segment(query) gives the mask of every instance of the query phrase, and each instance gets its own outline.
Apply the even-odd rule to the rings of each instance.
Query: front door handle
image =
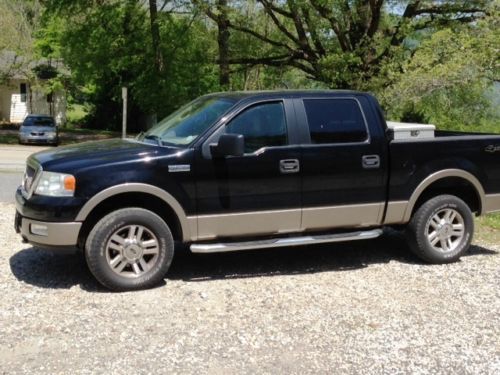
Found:
[[[300,171],[300,164],[298,160],[299,159],[286,159],[284,160],[280,160],[280,172],[284,174],[296,173]]]
[[[376,169],[380,167],[380,156],[378,155],[366,155],[362,156],[362,165],[364,169]]]

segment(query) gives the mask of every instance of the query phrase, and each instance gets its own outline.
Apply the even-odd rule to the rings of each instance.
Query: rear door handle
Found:
[[[380,156],[378,155],[366,155],[362,156],[362,165],[364,169],[375,169],[380,167]]]
[[[280,172],[284,174],[296,173],[300,171],[300,164],[298,160],[299,159],[286,159],[284,160],[280,160]]]

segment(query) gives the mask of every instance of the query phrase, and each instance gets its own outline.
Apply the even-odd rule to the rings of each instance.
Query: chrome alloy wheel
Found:
[[[454,252],[461,243],[465,235],[465,223],[461,214],[454,209],[448,208],[436,212],[436,214],[429,219],[426,228],[426,232],[429,243],[436,250],[445,253]]]
[[[138,277],[142,275],[153,267],[159,258],[159,243],[157,237],[148,229],[141,225],[129,225],[119,229],[112,234],[106,245],[106,257],[108,264],[112,270],[120,276],[132,278]]]

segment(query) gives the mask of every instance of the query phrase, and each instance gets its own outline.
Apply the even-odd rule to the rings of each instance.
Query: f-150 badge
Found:
[[[169,165],[168,167],[168,171],[171,172],[189,172],[190,170],[190,165],[188,164],[180,164],[178,165]]]

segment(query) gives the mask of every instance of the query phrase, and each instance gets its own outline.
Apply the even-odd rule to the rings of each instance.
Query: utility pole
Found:
[[[122,87],[123,110],[122,125],[122,138],[126,138],[127,118],[127,102],[128,92],[127,87]]]

